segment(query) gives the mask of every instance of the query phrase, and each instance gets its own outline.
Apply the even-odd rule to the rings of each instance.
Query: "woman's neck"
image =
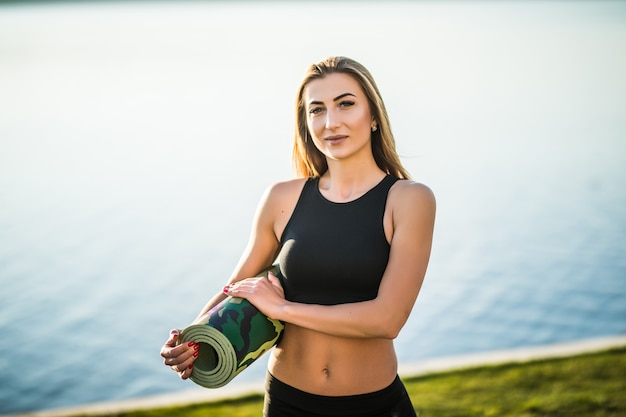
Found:
[[[338,202],[351,201],[359,197],[364,194],[381,181],[385,177],[386,173],[379,168],[372,159],[371,163],[351,164],[339,163],[339,161],[329,161],[327,172],[322,175],[319,182],[319,188],[321,193],[330,200]]]

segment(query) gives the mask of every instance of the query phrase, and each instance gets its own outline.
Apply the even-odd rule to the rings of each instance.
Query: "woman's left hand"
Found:
[[[269,272],[268,278],[258,277],[245,279],[224,287],[224,293],[231,296],[236,297],[245,298],[258,309],[269,318],[278,319],[276,315],[281,306],[285,303],[284,291],[279,279]]]

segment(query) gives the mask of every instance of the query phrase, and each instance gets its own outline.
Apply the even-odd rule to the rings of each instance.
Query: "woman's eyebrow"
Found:
[[[344,93],[334,98],[333,101],[337,101],[347,96],[351,96],[356,97],[354,94],[350,93],[346,92],[348,93]]]
[[[337,101],[347,96],[351,96],[356,97],[354,94],[347,92],[342,94],[341,94],[333,99],[333,101]],[[309,105],[323,105],[323,102],[321,101],[311,101],[310,100]]]

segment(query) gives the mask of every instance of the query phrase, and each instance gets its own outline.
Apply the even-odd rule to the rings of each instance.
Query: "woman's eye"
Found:
[[[309,113],[314,115],[317,114],[321,113],[322,109],[323,108],[317,107],[313,108],[312,107],[309,111]]]
[[[347,100],[340,102],[340,107],[349,107],[355,104],[353,101],[352,101]]]

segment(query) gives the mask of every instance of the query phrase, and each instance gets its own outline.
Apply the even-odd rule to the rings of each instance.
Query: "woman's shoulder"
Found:
[[[434,199],[434,194],[430,187],[422,183],[416,182],[412,180],[402,179],[398,179],[392,188],[391,191],[399,195],[415,198]]]
[[[436,202],[434,193],[427,185],[410,180],[400,179],[392,187],[389,193],[389,199],[393,206],[399,208],[403,208],[404,207],[414,209],[417,207],[430,208],[434,209]]]
[[[298,198],[308,178],[297,178],[273,183],[268,186],[265,192],[264,199],[268,203],[278,203],[287,201],[291,201]]]
[[[296,178],[288,180],[276,182],[269,185],[266,191],[268,195],[272,195],[278,197],[300,192],[304,186],[304,184],[309,178]]]

